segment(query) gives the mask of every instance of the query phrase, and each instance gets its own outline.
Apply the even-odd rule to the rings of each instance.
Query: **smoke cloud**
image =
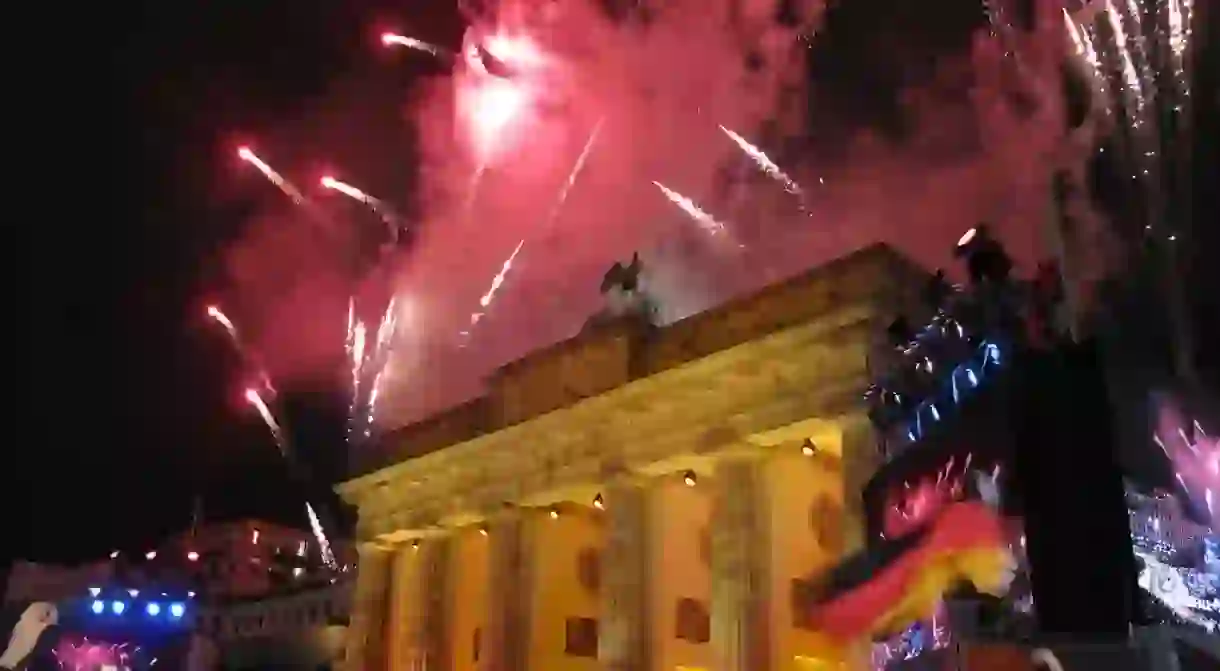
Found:
[[[491,134],[476,131],[477,97],[488,78],[460,56],[452,70],[420,80],[406,93],[364,74],[337,88],[325,111],[274,140],[343,168],[336,175],[395,205],[413,224],[410,245],[376,263],[357,261],[377,218],[329,197],[319,224],[302,224],[299,211],[257,218],[231,256],[232,275],[260,335],[259,344],[283,375],[306,375],[336,359],[349,295],[364,295],[364,318],[375,322],[390,294],[396,295],[399,321],[378,399],[378,421],[387,428],[403,424],[480,393],[483,379],[502,364],[576,333],[601,304],[598,288],[605,268],[639,250],[665,320],[680,319],[873,242],[887,241],[930,267],[948,265],[952,246],[964,230],[986,219],[1026,268],[1040,255],[1040,232],[1049,207],[1043,161],[1061,134],[1057,104],[1015,80],[988,34],[977,2],[946,0],[932,19],[910,8],[922,3],[858,0],[823,9],[819,2],[769,0],[640,2],[638,9],[617,11],[609,1],[503,1],[495,15],[475,17],[466,44],[501,34],[530,40],[541,57],[507,82],[528,89],[524,105]],[[800,185],[804,202],[764,175],[718,127],[731,129],[761,148]],[[727,226],[724,235],[711,236],[662,195],[654,180],[684,195]],[[594,126],[601,131],[564,204],[555,202]],[[489,306],[479,306],[497,273],[521,241],[525,241]],[[305,188],[317,181],[304,154],[289,159]]]

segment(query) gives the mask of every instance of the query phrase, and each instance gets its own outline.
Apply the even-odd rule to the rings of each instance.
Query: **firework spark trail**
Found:
[[[354,297],[349,297],[349,307],[347,315],[347,319],[345,347],[346,351],[350,354],[354,345],[355,306],[355,302]]]
[[[353,368],[353,399],[349,412],[349,435],[359,430],[362,436],[366,438],[370,437],[375,419],[380,389],[383,382],[389,365],[393,342],[397,332],[397,299],[393,297],[381,318],[371,350],[366,357],[367,339],[366,330],[362,324],[357,324],[352,350]],[[371,383],[367,385],[362,381],[369,369],[376,370]],[[363,389],[368,389],[368,398],[363,398],[361,394]],[[363,428],[356,426],[358,417]],[[363,412],[357,411],[363,405]]]
[[[321,185],[325,188],[333,190],[372,207],[378,205],[380,201],[357,188],[349,184],[338,180],[331,176],[323,176],[320,181]]]
[[[296,187],[256,155],[247,147],[242,147],[238,149],[238,157],[251,164],[257,169],[270,181],[275,185],[297,205],[302,205],[306,203],[306,199]]]
[[[1140,176],[1148,183],[1152,182],[1152,172],[1157,154],[1157,130],[1151,127],[1150,113],[1146,88],[1130,46],[1133,40],[1125,26],[1123,14],[1111,0],[1105,0],[1106,19],[1113,34],[1119,60],[1119,70],[1122,81],[1120,96],[1130,131],[1127,135],[1133,144],[1134,157],[1142,166]],[[1148,202],[1150,221],[1157,220],[1158,199],[1152,197]],[[1139,28],[1139,16],[1132,19],[1135,24],[1135,29]]]
[[[501,269],[493,279],[488,290],[480,299],[480,306],[484,309],[471,314],[470,327],[476,326],[485,314],[486,309],[490,306],[512,267],[515,260],[521,251],[525,243],[525,239],[521,239],[512,252],[502,265]],[[463,335],[469,335],[469,330],[463,331]]]
[[[247,389],[245,395],[248,402],[255,407],[270,430],[278,448],[285,459],[289,459],[286,439],[279,424],[257,391],[253,389]],[[333,570],[338,568],[327,536],[315,511],[310,503],[306,502],[305,508],[309,519],[312,531],[318,543],[322,558],[327,567]]]
[[[479,190],[487,165],[485,161],[481,161],[473,173],[467,187],[467,194],[462,207],[462,221],[468,221],[472,217]]]
[[[551,230],[558,218],[561,211],[584,168],[605,122],[604,116],[594,125],[558,194],[541,227],[544,236]],[[480,299],[481,310],[472,314],[470,322],[472,326],[478,323],[486,309],[491,305],[525,243],[524,237],[519,242],[510,255],[503,263],[499,273],[494,277],[488,291]]]
[[[1130,39],[1124,26],[1122,15],[1114,4],[1110,0],[1106,0],[1106,14],[1110,27],[1114,34],[1119,54],[1121,71],[1124,83],[1124,90],[1133,104],[1133,116],[1132,121],[1137,127],[1142,124],[1145,110],[1146,101],[1140,76],[1135,64],[1129,45]]]
[[[1091,69],[1091,74],[1096,76],[1100,71],[1101,65],[1093,39],[1088,28],[1084,25],[1078,25],[1065,7],[1062,11],[1066,28],[1077,52],[1087,62]]]
[[[314,509],[311,504],[307,502],[305,506],[311,529],[319,546],[321,557],[325,565],[332,570],[337,570],[338,566],[330,542]]]
[[[365,205],[382,220],[389,230],[392,239],[397,240],[400,227],[399,219],[390,210],[384,201],[368,194],[349,184],[336,179],[331,176],[324,176],[320,183],[325,188],[342,194]]]
[[[1141,78],[1141,83],[1145,97],[1155,97],[1156,80],[1149,52],[1143,21],[1143,11],[1139,0],[1126,0],[1126,15],[1130,25],[1130,36],[1133,40],[1135,45],[1135,58]]]
[[[350,370],[352,382],[352,398],[349,410],[349,417],[355,417],[357,408],[360,402],[361,384],[365,361],[365,353],[367,330],[363,321],[356,319],[350,328],[350,341],[349,352],[351,365]],[[349,426],[349,434],[356,429],[353,422]]]
[[[387,47],[400,46],[419,51],[435,56],[449,56],[448,52],[433,44],[413,38],[401,35],[390,33],[384,33],[381,37],[382,44]]]
[[[225,313],[215,306],[209,306],[207,309],[208,315],[223,326],[231,338],[236,342],[240,342],[237,331],[233,322],[229,319]]]
[[[761,171],[774,180],[782,184],[787,192],[799,198],[803,197],[803,193],[799,185],[760,149],[735,132],[722,125],[718,127],[749,157],[755,162]]]
[[[1094,75],[1100,73],[1102,65],[1091,30],[1087,28],[1082,28],[1079,33],[1083,56],[1092,69]],[[1099,78],[1103,92],[1108,89],[1104,79]]]
[[[271,432],[278,448],[283,456],[288,457],[286,440],[281,428],[271,411],[256,389],[251,388],[246,390],[245,395],[246,399],[251,405],[255,407]]]
[[[274,396],[276,391],[267,372],[265,367],[254,354],[245,344],[232,320],[219,308],[210,305],[207,309],[208,316],[222,326],[228,335],[235,349],[242,359],[256,370],[265,391]]]
[[[547,234],[557,219],[573,188],[582,172],[605,122],[605,117],[601,117],[595,124],[562,187],[555,202],[550,210],[543,226],[543,235]]]
[[[1185,99],[1190,97],[1190,80],[1185,71],[1191,32],[1193,0],[1166,0],[1162,4],[1167,15],[1166,20],[1168,27],[1168,45],[1170,50],[1176,91],[1180,97],[1179,105],[1184,105]]]
[[[717,235],[723,233],[726,229],[725,225],[718,221],[711,215],[704,211],[691,199],[669,188],[655,179],[652,183],[673,203],[681,209],[702,228],[711,235]]]

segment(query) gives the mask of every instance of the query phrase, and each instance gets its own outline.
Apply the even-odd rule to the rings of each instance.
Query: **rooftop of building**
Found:
[[[626,318],[592,326],[575,337],[537,351],[501,367],[488,379],[484,396],[395,430],[351,456],[350,472],[355,486],[374,471],[517,425],[708,356],[829,315],[848,305],[872,305],[874,313],[892,315],[919,303],[918,294],[931,274],[888,245],[877,243],[751,294],[666,326],[655,327],[636,319]]]

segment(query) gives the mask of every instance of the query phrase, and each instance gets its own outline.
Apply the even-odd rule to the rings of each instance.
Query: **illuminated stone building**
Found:
[[[793,624],[805,584],[862,540],[860,490],[877,464],[877,448],[860,399],[888,319],[916,304],[927,274],[887,247],[873,246],[753,295],[663,328],[646,327],[629,318],[592,327],[576,337],[501,368],[479,400],[387,436],[375,466],[337,488],[358,510],[359,565],[344,668],[360,671],[434,669],[515,671],[561,669],[715,669],[719,671],[834,668],[810,633]]]

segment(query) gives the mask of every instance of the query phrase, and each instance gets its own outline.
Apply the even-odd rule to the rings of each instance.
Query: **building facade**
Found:
[[[352,581],[345,576],[327,584],[309,587],[297,591],[203,607],[198,615],[198,632],[212,641],[220,666],[227,669],[260,669],[277,668],[314,669],[327,666],[342,653],[342,643],[350,607]]]
[[[878,449],[860,397],[884,327],[896,313],[913,313],[927,274],[887,247],[874,246],[743,299],[661,329],[646,329],[629,320],[601,326],[500,369],[484,398],[389,436],[377,467],[337,488],[358,510],[359,565],[343,668],[355,670],[696,669],[743,670],[865,668],[868,650],[832,651],[799,625],[806,585],[862,540],[861,488],[878,464]]]
[[[65,566],[24,561],[18,561],[13,564],[9,573],[4,597],[6,602],[31,601],[46,601],[55,602],[80,598],[88,593],[90,587],[108,584],[114,579],[114,565],[110,562],[95,562],[78,566]]]
[[[205,525],[170,539],[157,548],[158,556],[165,555],[165,560],[178,563],[203,595],[212,600],[245,599],[264,596],[284,585],[317,578],[324,572],[329,580],[329,571],[323,571],[317,542],[311,532],[259,520],[247,519],[224,523]],[[339,563],[354,564],[352,553],[343,543],[336,540],[333,550]]]

